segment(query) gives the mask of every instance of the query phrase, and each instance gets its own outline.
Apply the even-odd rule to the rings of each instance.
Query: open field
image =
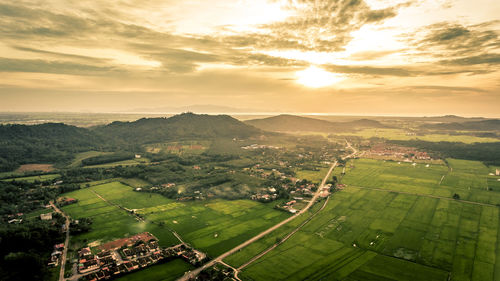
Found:
[[[167,142],[161,143],[149,144],[145,146],[146,151],[152,153],[157,153],[164,152],[162,153],[185,154],[198,154],[204,152],[210,145],[210,141],[185,141],[183,142]]]
[[[145,158],[141,158],[137,159],[133,159],[114,162],[102,164],[85,166],[85,168],[106,168],[118,166],[131,166],[136,165],[149,163],[150,162],[149,159]]]
[[[24,164],[26,165],[22,165],[14,172],[21,173],[33,171],[49,172],[54,170],[54,168],[52,164]]]
[[[168,281],[175,280],[179,277],[183,275],[185,271],[192,270],[193,266],[179,259],[177,259],[166,263],[152,266],[142,270],[123,276],[117,280],[124,281],[140,281],[144,280],[153,281]]]
[[[119,178],[119,181],[124,184],[127,185],[128,185],[134,188],[140,188],[144,187],[151,186],[151,184],[141,179],[135,178]]]
[[[365,138],[369,138],[376,137],[383,138],[391,140],[412,140],[416,139],[425,141],[436,142],[442,141],[451,142],[461,142],[471,144],[469,143],[482,142],[497,142],[500,140],[497,138],[483,137],[479,137],[467,135],[453,135],[434,133],[436,134],[417,135],[419,136],[411,135],[407,135],[405,130],[399,129],[364,129],[356,132],[340,133],[335,135],[356,136]]]
[[[82,160],[93,157],[109,154],[112,154],[112,152],[108,152],[92,151],[88,151],[86,152],[78,153],[75,157],[75,158],[69,166],[70,167],[77,167],[82,165]]]
[[[243,270],[238,276],[244,280],[317,280],[325,278],[333,280],[447,280],[450,275],[452,280],[500,280],[499,210],[497,206],[475,204],[450,198],[456,192],[475,202],[487,200],[479,195],[485,192],[496,199],[496,192],[482,190],[486,182],[488,168],[478,162],[448,159],[449,167],[442,165],[417,165],[361,159],[348,162],[346,174],[342,182],[348,185],[345,190],[333,193],[326,208],[291,238]],[[280,229],[224,260],[236,268],[276,242],[276,237],[283,237],[288,230]],[[451,177],[453,182],[440,183],[443,175]],[[463,177],[469,180],[458,180],[454,177]],[[442,196],[447,198],[436,198],[435,194]],[[335,173],[340,176],[341,169]]]
[[[1,181],[22,181],[33,182],[37,180],[41,182],[46,181],[52,180],[57,178],[60,177],[60,174],[48,174],[46,175],[32,176],[24,177],[20,177],[4,179]]]
[[[320,183],[323,179],[325,175],[328,171],[330,167],[322,167],[324,168],[319,168],[319,170],[318,171],[306,170],[296,170],[296,177],[299,179],[306,179],[311,181],[315,183]]]
[[[25,214],[24,218],[25,217],[27,219],[38,219],[42,213],[43,214],[54,212],[52,208],[43,208],[45,209],[41,209]]]
[[[65,194],[64,196],[79,199],[78,203],[63,207],[64,211],[74,218],[85,217],[92,217],[94,221],[91,232],[79,235],[73,239],[90,242],[97,240],[107,241],[145,231],[149,231],[159,238],[161,245],[168,246],[178,242],[170,232],[171,228],[181,235],[185,241],[210,255],[215,256],[229,249],[266,228],[288,217],[287,213],[279,211],[273,209],[273,203],[265,204],[247,200],[226,201],[222,200],[179,202],[168,199],[158,194],[134,192],[131,187],[116,182],[94,186]],[[124,210],[110,203],[119,205],[128,209],[134,209],[146,218],[145,222],[138,221]],[[104,198],[110,202],[103,201],[97,194]]]

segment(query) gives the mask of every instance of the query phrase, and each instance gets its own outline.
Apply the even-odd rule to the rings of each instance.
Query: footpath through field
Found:
[[[310,201],[302,210],[298,212],[294,215],[275,225],[244,242],[230,250],[224,253],[200,267],[192,271],[187,272],[186,274],[177,280],[180,281],[186,281],[197,276],[201,271],[212,266],[217,263],[221,263],[223,259],[233,254],[243,248],[249,245],[258,240],[282,226],[293,220],[299,216],[307,211],[316,201],[320,195],[322,190],[333,170],[337,165],[339,161],[335,161],[331,166],[329,170],[323,179],[321,183],[316,192]],[[353,153],[349,155],[341,158],[344,160],[352,157],[357,154],[357,150],[351,146],[351,144],[346,140],[347,147],[353,150]]]

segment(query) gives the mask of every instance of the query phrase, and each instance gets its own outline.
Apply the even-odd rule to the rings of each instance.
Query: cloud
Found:
[[[486,53],[488,54],[482,54],[480,55],[461,58],[441,61],[442,64],[453,65],[469,66],[472,65],[493,65],[500,64],[500,53],[490,53],[492,54]]]
[[[351,33],[360,29],[363,25],[380,23],[389,18],[395,17],[400,5],[379,10],[373,10],[362,0],[295,0],[286,2],[285,7],[294,14],[283,21],[260,25],[259,30],[255,32],[224,37],[225,42],[241,47],[252,47],[262,49],[269,49],[317,51],[342,51],[352,38]]]
[[[20,59],[0,58],[0,72],[27,72],[50,73],[64,74],[83,75],[92,75],[108,73],[108,74],[112,71],[117,71],[117,69],[104,66],[97,66],[60,61],[52,61],[28,59]]]
[[[410,43],[416,44],[419,50],[424,50],[428,51],[432,50],[436,51],[436,55],[455,56],[461,56],[481,53],[493,49],[500,48],[500,42],[498,32],[491,28],[497,22],[487,22],[476,25],[467,26],[445,22],[442,22],[427,26],[418,31],[424,34],[423,38],[419,37],[408,39]]]
[[[350,56],[349,57],[350,60],[360,61],[371,60],[379,59],[389,55],[401,52],[403,50],[387,50],[383,51],[364,51],[355,53]]]
[[[489,92],[487,91],[479,88],[469,87],[456,87],[444,86],[431,85],[427,86],[413,86],[409,88],[416,89],[436,90],[441,90],[447,92],[453,91],[464,92]]]

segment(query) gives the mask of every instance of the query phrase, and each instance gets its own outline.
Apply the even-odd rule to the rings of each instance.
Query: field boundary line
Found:
[[[352,187],[362,189],[379,191],[386,192],[394,192],[394,193],[410,195],[417,196],[432,198],[441,199],[469,204],[494,207],[498,208],[499,206],[487,203],[478,202],[459,199],[455,199],[447,197],[439,196],[435,195],[423,194],[413,193],[401,191],[392,190],[388,189],[377,188],[358,186],[354,185],[350,187]]]

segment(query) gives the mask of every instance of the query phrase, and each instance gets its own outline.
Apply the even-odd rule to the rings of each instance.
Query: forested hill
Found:
[[[457,131],[461,130],[468,131],[500,131],[500,119],[493,119],[491,120],[476,121],[462,122],[445,123],[431,124],[425,124],[420,127],[427,129],[444,130],[452,130]]]
[[[74,153],[90,150],[99,147],[105,146],[110,142],[106,142],[104,137],[97,135],[86,129],[67,125],[60,123],[47,123],[38,125],[0,125],[0,171],[7,171],[16,168],[19,164],[32,163],[52,163],[68,161],[72,158]]]
[[[159,142],[169,140],[195,138],[212,138],[217,137],[240,138],[245,138],[262,134],[262,131],[254,127],[241,122],[227,115],[199,115],[191,113],[185,113],[168,118],[145,118],[132,122],[114,122],[108,125],[94,128],[94,131],[103,135],[115,137],[129,142],[138,143],[144,143]]]
[[[245,121],[248,124],[267,131],[288,132],[300,131],[309,132],[323,132],[327,133],[334,132],[350,131],[363,128],[388,128],[377,120],[362,119],[348,122],[332,122],[313,118],[290,115],[281,115],[272,117],[260,119],[256,119]]]
[[[35,163],[48,163],[52,164],[65,163],[73,159],[76,153],[93,150],[102,151],[126,151],[133,152],[142,144],[172,140],[202,138],[245,138],[262,134],[261,130],[241,122],[227,115],[198,115],[190,113],[186,113],[168,118],[160,118],[142,119],[132,122],[114,122],[108,125],[88,129],[57,123],[51,123],[36,125],[0,125],[0,171],[12,171],[22,164]]]

